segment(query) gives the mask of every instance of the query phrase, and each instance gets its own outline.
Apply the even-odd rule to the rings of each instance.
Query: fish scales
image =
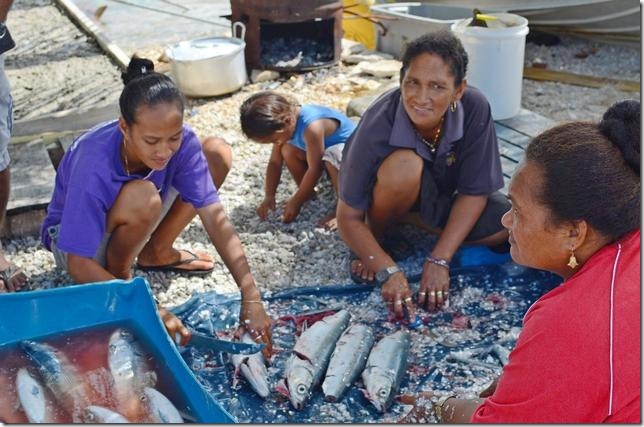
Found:
[[[347,310],[342,310],[337,313],[327,317],[315,323],[301,334],[293,349],[293,353],[286,363],[286,386],[288,390],[289,398],[295,409],[302,409],[309,396],[311,391],[320,381],[325,372],[336,343],[342,333],[347,327],[351,316]]]
[[[362,371],[374,342],[374,337],[372,329],[368,326],[363,324],[355,324],[347,328],[336,344],[335,349],[331,357],[327,370],[325,379],[322,385],[322,389],[326,400],[330,402],[336,402],[340,400],[344,394],[351,386],[355,380]]]
[[[410,333],[405,330],[400,330],[382,338],[373,348],[370,353],[364,370],[362,373],[362,377],[366,390],[365,394],[368,400],[381,412],[385,412],[391,404],[395,395],[399,388],[406,371],[408,354],[410,346]]]

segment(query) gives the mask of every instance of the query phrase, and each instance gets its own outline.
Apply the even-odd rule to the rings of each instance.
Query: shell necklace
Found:
[[[442,116],[437,129],[431,142],[427,140],[419,133],[418,134],[420,137],[423,143],[427,146],[431,153],[431,154],[435,154],[439,145],[439,140],[441,133],[442,126],[444,121],[444,116]]]

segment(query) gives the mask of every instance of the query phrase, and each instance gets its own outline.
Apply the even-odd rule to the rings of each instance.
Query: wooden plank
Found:
[[[597,77],[588,75],[584,75],[561,71],[537,68],[533,67],[525,67],[523,77],[529,79],[543,81],[551,81],[580,86],[599,88],[609,85],[613,86],[618,90],[630,92],[640,92],[640,83],[636,81],[627,80],[604,77]]]
[[[497,124],[500,124],[517,132],[528,136],[533,137],[556,124],[556,122],[546,117],[526,109],[521,109],[519,113],[515,116],[510,118],[496,121]]]
[[[49,202],[53,191],[55,179],[55,172],[46,148],[41,138],[33,141],[21,144],[10,144],[8,148],[11,159],[11,191],[7,211],[7,215],[20,211],[45,207]]]
[[[522,148],[515,145],[509,143],[503,140],[499,139],[499,150],[500,154],[514,160],[519,161],[523,158],[525,150]]]
[[[119,107],[117,103],[113,103],[105,106],[86,109],[74,109],[61,111],[37,118],[28,120],[14,122],[12,130],[12,142],[28,141],[40,135],[51,132],[52,133],[73,131],[75,132],[87,130],[99,123],[117,118],[120,113]]]
[[[511,144],[524,149],[527,145],[531,139],[531,136],[518,132],[499,123],[495,123],[495,129],[497,137],[500,141],[504,141]]]
[[[504,156],[501,156],[501,164],[504,175],[511,177],[518,163],[513,160],[508,158]]]
[[[56,0],[57,5],[62,8],[75,23],[96,40],[99,45],[122,69],[126,69],[130,59],[128,55],[117,45],[89,18],[70,0]]]

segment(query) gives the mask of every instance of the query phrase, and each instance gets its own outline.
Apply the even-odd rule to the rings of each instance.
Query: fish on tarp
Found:
[[[145,387],[140,398],[145,404],[148,410],[148,420],[154,423],[182,423],[184,422],[178,410],[167,397],[154,388],[149,387]]]
[[[71,415],[74,422],[79,422],[82,409],[89,405],[89,391],[86,384],[77,370],[71,363],[63,352],[48,344],[31,341],[22,341],[20,344],[21,349],[25,352],[36,368],[42,379],[45,386],[51,391],[53,396],[64,409]]]
[[[86,423],[98,423],[102,424],[125,423],[131,423],[124,416],[110,409],[95,405],[90,405],[84,409],[84,413],[83,420]]]
[[[232,386],[236,386],[236,381],[240,374],[245,378],[253,389],[260,397],[265,398],[270,394],[270,390],[268,380],[268,371],[266,368],[265,360],[261,352],[248,355],[240,354],[231,354],[230,358],[235,370],[235,382]],[[251,336],[247,332],[242,335],[240,342],[255,344]]]
[[[408,354],[410,346],[410,333],[405,330],[400,330],[394,333],[387,335],[375,344],[368,357],[365,369],[362,373],[362,378],[365,388],[365,396],[379,411],[384,413],[390,406],[399,388],[406,371]]]
[[[320,381],[325,372],[337,341],[348,325],[351,316],[347,310],[342,310],[337,313],[320,320],[304,331],[296,342],[293,349],[292,354],[285,364],[285,377],[276,387],[277,391],[287,396],[296,410],[302,409],[312,390]]]
[[[156,383],[157,378],[155,372],[151,370],[147,362],[146,357],[139,343],[131,332],[118,327],[110,336],[108,346],[108,366],[114,380],[114,393],[118,404],[116,409],[128,419],[135,420],[142,416],[143,411],[139,397],[145,387],[153,387]]]
[[[374,342],[374,337],[372,329],[368,326],[363,324],[355,324],[348,327],[339,339],[336,344],[328,366],[325,378],[322,384],[322,389],[326,401],[333,402],[338,402],[363,370],[370,351]]]
[[[16,390],[20,404],[28,419],[29,423],[50,423],[55,422],[55,418],[51,411],[53,402],[48,402],[45,387],[35,378],[30,373],[26,368],[20,368],[16,376]]]

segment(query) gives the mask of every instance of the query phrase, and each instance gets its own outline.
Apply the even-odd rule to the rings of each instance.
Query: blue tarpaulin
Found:
[[[420,326],[412,330],[412,342],[406,375],[401,387],[401,392],[414,392],[422,389],[465,392],[474,388],[482,389],[484,385],[500,373],[503,359],[494,348],[510,351],[515,343],[525,312],[537,298],[560,283],[560,279],[550,273],[524,268],[512,263],[451,269],[450,307],[432,313],[419,309]],[[266,423],[285,422],[291,423],[390,422],[401,416],[404,407],[395,403],[386,414],[379,414],[361,392],[360,378],[343,399],[336,403],[325,403],[319,385],[302,411],[295,411],[287,398],[274,392],[265,401],[256,395],[243,379],[233,388],[233,370],[227,354],[188,346],[180,353],[205,388],[240,422]],[[275,321],[272,332],[276,353],[269,368],[271,386],[284,377],[284,364],[296,340],[296,325],[287,317],[328,308],[346,308],[352,315],[351,323],[362,322],[372,327],[377,339],[407,325],[390,318],[380,296],[380,289],[371,285],[347,285],[300,287],[264,295],[268,312]],[[184,322],[196,330],[214,335],[237,325],[240,304],[238,296],[224,296],[211,292],[192,295],[191,299],[173,310]],[[409,275],[413,290],[417,289],[420,273]]]

